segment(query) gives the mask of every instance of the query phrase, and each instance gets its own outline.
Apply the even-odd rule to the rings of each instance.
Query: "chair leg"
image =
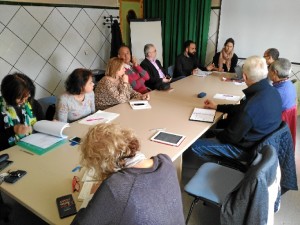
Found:
[[[186,225],[187,225],[191,215],[193,209],[195,205],[196,204],[197,204],[200,199],[201,198],[195,197],[195,198],[192,203],[186,220]]]

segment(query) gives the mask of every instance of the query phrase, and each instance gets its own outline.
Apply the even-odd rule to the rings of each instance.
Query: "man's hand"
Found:
[[[207,99],[208,100],[205,100],[204,104],[204,108],[211,109],[217,109],[217,104],[211,100]]]
[[[133,56],[132,58],[132,62],[133,66],[136,66],[134,67],[138,66],[138,62],[136,58],[136,57]]]
[[[210,64],[205,68],[209,71],[210,71],[214,69],[215,67],[214,63],[212,63]]]

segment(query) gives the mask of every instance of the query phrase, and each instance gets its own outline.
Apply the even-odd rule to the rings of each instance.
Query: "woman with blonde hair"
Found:
[[[93,168],[96,173],[96,178],[100,179],[102,183],[85,209],[81,209],[73,220],[72,225],[89,224],[89,225],[114,224],[124,224],[128,225],[149,224],[164,225],[185,224],[183,213],[181,194],[177,177],[176,171],[171,160],[167,155],[161,154],[148,159],[140,151],[140,142],[131,130],[122,128],[118,125],[114,124],[99,124],[89,130],[81,145],[81,150],[82,164],[88,168]]]
[[[228,38],[225,42],[222,51],[219,52],[215,54],[215,55],[213,58],[213,62],[216,67],[214,70],[216,70],[220,72],[227,72],[234,73],[236,65],[237,65],[238,59],[237,55],[234,52],[234,47],[235,43],[233,39],[232,38]]]
[[[129,82],[128,75],[125,74],[124,64],[123,60],[116,57],[110,59],[106,69],[105,75],[98,83],[95,90],[95,104],[97,110],[103,110],[113,106],[121,103],[125,103],[132,99],[150,100],[149,94],[141,94],[133,90]]]

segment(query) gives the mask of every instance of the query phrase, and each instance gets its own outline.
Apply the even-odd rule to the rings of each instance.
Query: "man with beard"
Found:
[[[199,63],[198,59],[196,55],[196,43],[190,40],[187,40],[184,44],[183,49],[184,47],[184,52],[178,56],[177,56],[175,64],[175,69],[173,77],[187,76],[198,73],[197,72],[198,68],[204,71],[210,71],[214,68],[214,64],[211,64],[206,67],[202,67]]]

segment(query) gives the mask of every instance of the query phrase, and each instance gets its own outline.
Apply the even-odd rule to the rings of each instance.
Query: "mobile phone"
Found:
[[[77,137],[74,137],[69,140],[70,142],[79,144],[81,142],[81,138]]]
[[[23,170],[15,170],[17,171],[10,172],[9,175],[4,177],[4,181],[8,183],[14,183],[23,177],[23,176],[27,174],[27,172]]]

